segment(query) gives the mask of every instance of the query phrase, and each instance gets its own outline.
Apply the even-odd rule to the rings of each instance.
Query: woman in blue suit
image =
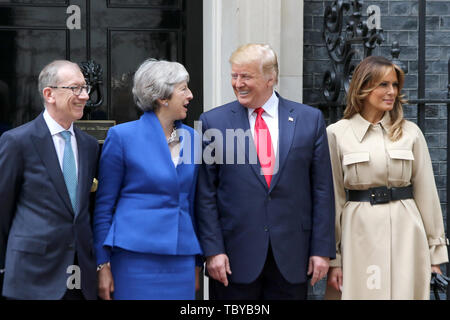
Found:
[[[145,61],[136,72],[134,77],[133,94],[136,105],[145,112],[139,120],[121,124],[110,129],[104,144],[100,162],[99,180],[94,217],[94,238],[98,265],[99,295],[102,299],[194,299],[199,270],[201,249],[196,236],[193,212],[193,203],[197,172],[194,130],[180,122],[186,117],[189,101],[194,97],[188,87],[189,75],[180,63],[150,59]]]

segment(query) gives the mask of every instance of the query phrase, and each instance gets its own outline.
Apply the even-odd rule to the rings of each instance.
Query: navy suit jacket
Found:
[[[222,153],[224,163],[203,164],[199,171],[196,201],[196,211],[200,241],[205,257],[223,253],[228,255],[232,272],[231,281],[239,283],[249,283],[254,281],[263,269],[270,242],[278,268],[289,283],[305,283],[309,256],[335,257],[334,214],[334,200],[330,159],[324,120],[320,110],[284,99],[279,96],[279,137],[277,158],[279,167],[273,177],[269,189],[264,178],[260,173],[260,163],[248,163],[252,153],[256,154],[254,143],[250,133],[246,141],[234,139],[234,146],[224,143],[222,148],[219,143],[214,146],[204,137],[204,156],[214,152],[215,156]],[[215,128],[225,137],[227,129],[250,131],[247,109],[235,101],[201,114],[202,130],[206,136],[210,133],[217,137],[221,135],[208,129]],[[245,153],[245,161],[242,165],[236,160]],[[234,159],[234,164],[227,163],[227,159]]]
[[[50,132],[41,113],[37,118],[28,123],[4,133],[0,138],[0,197],[1,201],[0,214],[0,268],[6,268],[2,295],[17,299],[61,299],[67,290],[67,279],[74,274],[68,267],[74,264],[75,253],[77,253],[81,276],[81,289],[86,299],[97,299],[96,268],[93,247],[93,240],[89,209],[89,195],[96,169],[98,144],[96,140],[74,127],[79,157],[78,168],[78,211],[74,213]]]
[[[94,217],[94,231],[97,260],[99,264],[109,261],[112,247],[118,247],[135,252],[174,255],[195,255],[201,253],[193,221],[193,206],[198,166],[195,162],[194,141],[194,129],[177,122],[177,127],[181,133],[181,155],[182,163],[174,166],[164,133],[160,123],[154,112],[145,112],[139,120],[124,123],[109,129],[100,160],[99,180]]]

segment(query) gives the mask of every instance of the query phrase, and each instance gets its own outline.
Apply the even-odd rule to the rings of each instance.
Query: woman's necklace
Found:
[[[169,144],[177,140],[177,135],[175,126],[174,126],[170,136],[169,137],[168,139],[167,137],[167,143]]]

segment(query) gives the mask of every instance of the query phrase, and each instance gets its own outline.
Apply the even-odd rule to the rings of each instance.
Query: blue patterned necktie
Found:
[[[77,211],[77,177],[75,159],[71,143],[71,131],[62,131],[61,134],[65,141],[64,153],[63,158],[63,172],[64,178],[70,198],[74,212],[76,213]]]

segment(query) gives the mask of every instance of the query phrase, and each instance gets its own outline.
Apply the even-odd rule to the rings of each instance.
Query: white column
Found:
[[[282,0],[281,17],[282,15],[281,31],[280,35],[281,43],[280,51],[278,51],[280,68],[279,91],[280,95],[288,99],[298,102],[302,102],[303,76],[303,1],[293,0]]]
[[[222,0],[203,0],[203,78],[204,106],[203,110],[207,111],[222,104],[222,93],[221,95],[222,80]],[[209,300],[209,278],[205,276],[203,278],[203,300]]]
[[[267,43],[278,53],[280,48],[281,38],[280,40],[281,26],[281,5],[282,1],[278,0],[238,0],[237,2],[239,7],[238,14],[238,20],[240,29],[238,34],[239,38],[239,45],[250,43]]]
[[[303,18],[303,0],[203,0],[204,45],[204,107],[205,111],[235,99],[230,83],[230,76],[231,70],[228,60],[231,54],[238,46],[252,42],[270,44],[278,55],[280,67],[280,80],[277,89],[283,97],[301,102],[302,96]]]
[[[221,84],[222,80],[222,36],[222,0],[203,0],[203,69],[204,77],[203,81],[204,93],[204,111],[210,110],[214,107],[222,104]]]

